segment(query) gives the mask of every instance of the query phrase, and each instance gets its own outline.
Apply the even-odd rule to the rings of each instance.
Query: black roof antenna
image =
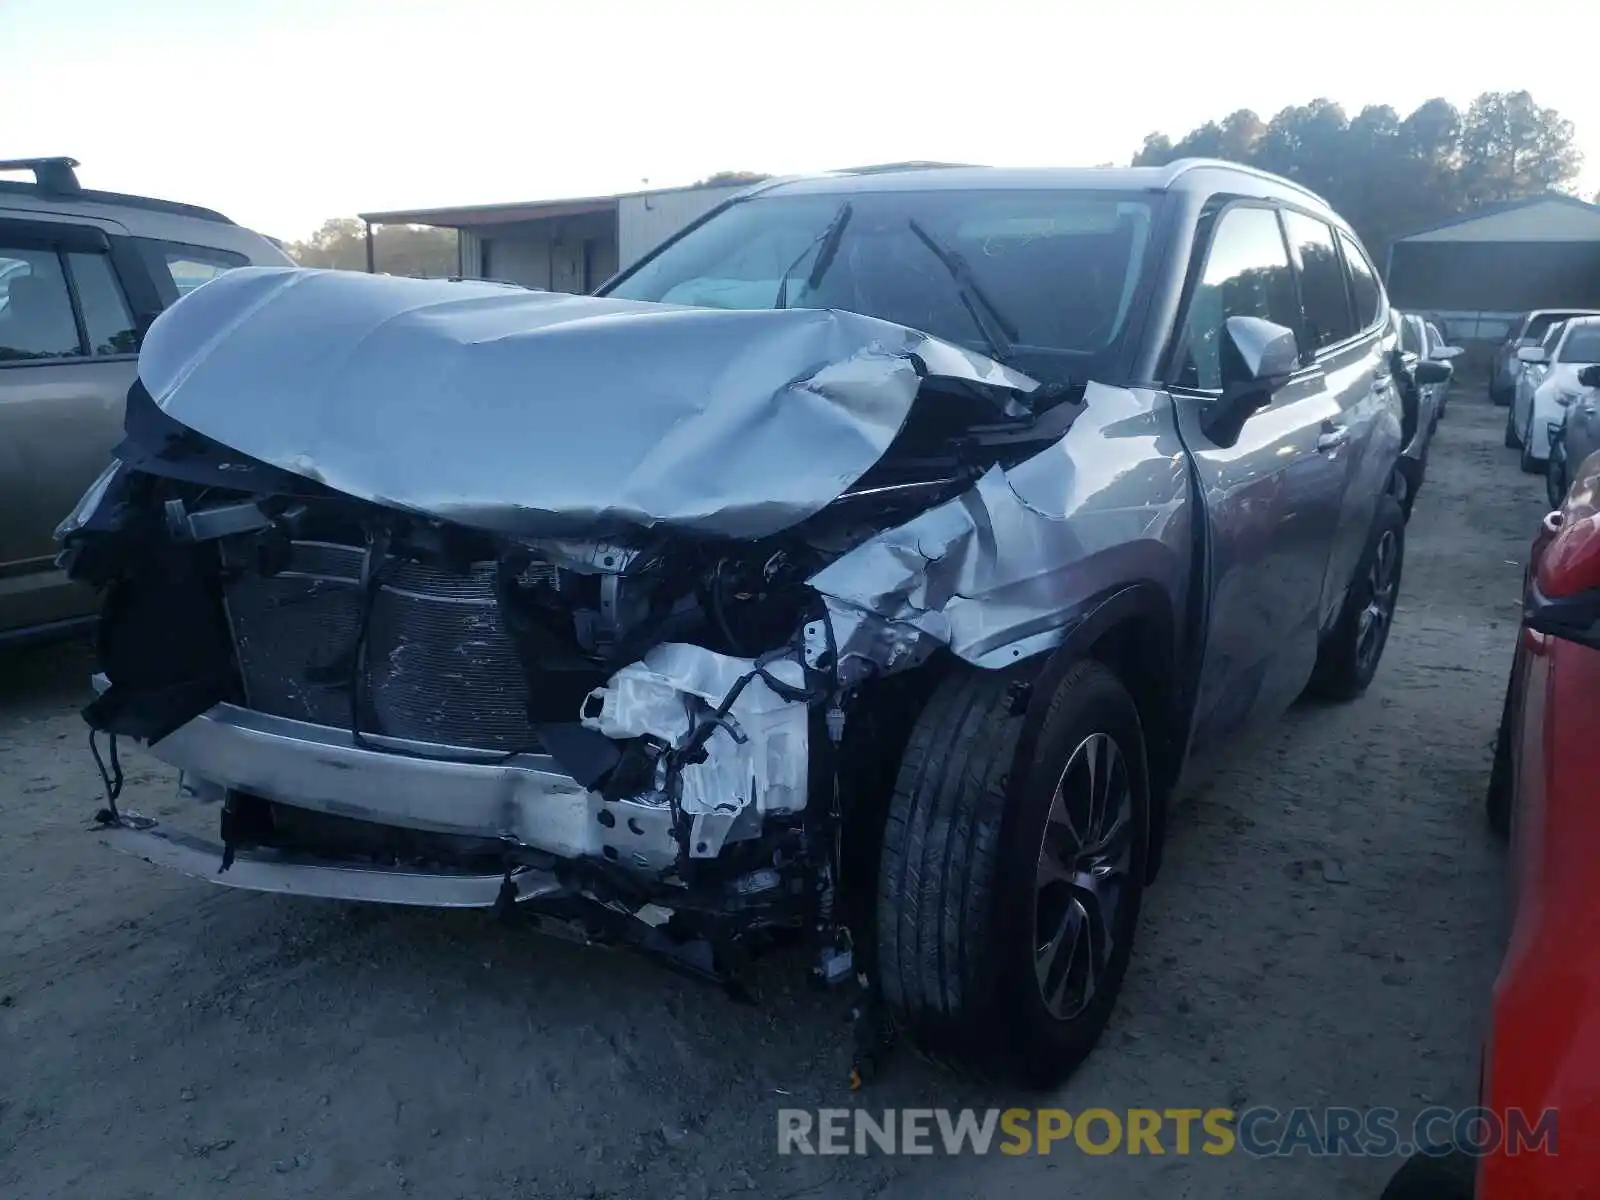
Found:
[[[81,163],[70,157],[58,156],[4,160],[0,160],[0,172],[32,170],[38,190],[63,195],[76,195],[82,193],[83,189],[74,171]]]

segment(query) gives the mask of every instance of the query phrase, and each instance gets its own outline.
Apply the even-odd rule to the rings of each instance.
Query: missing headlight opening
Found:
[[[1018,372],[913,331],[841,312],[719,313],[438,283],[413,286],[313,272],[238,270],[187,300],[150,335],[130,402],[120,464],[61,528],[71,574],[106,589],[99,696],[84,712],[93,730],[141,740],[222,801],[219,849],[115,821],[134,853],[236,886],[403,903],[521,907],[587,941],[622,941],[740,990],[747,956],[780,929],[804,933],[819,983],[866,983],[873,893],[871,836],[914,714],[951,659],[1030,658],[1058,642],[1076,597],[1057,583],[1088,548],[1063,522],[1073,497],[1060,446],[1086,408],[1081,390],[1043,389]],[[406,342],[361,341],[323,409],[286,398],[318,390],[281,341],[336,303],[346,323],[410,332]],[[524,329],[520,370],[570,383],[555,409],[507,405],[506,341],[479,341],[478,326],[511,310]],[[442,361],[478,424],[442,411],[432,382]],[[864,1047],[884,1043],[875,1000],[857,1003]],[[636,431],[587,412],[603,401],[638,416]],[[633,405],[638,356],[650,358],[648,404]],[[737,369],[725,365],[736,326]]]

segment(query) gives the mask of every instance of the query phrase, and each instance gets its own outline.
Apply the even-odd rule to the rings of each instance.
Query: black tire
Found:
[[[1341,702],[1351,701],[1363,694],[1376,674],[1392,623],[1401,581],[1404,557],[1405,517],[1393,495],[1382,496],[1367,544],[1352,579],[1335,626],[1322,644],[1308,693],[1320,699]]]
[[[1419,1153],[1407,1160],[1391,1179],[1379,1200],[1473,1200],[1475,1189],[1476,1159],[1454,1147],[1435,1158]]]
[[[1547,502],[1552,509],[1558,509],[1564,504],[1569,484],[1566,475],[1566,465],[1564,449],[1559,442],[1552,445],[1546,471],[1546,488]]]
[[[1408,460],[1404,460],[1396,467],[1391,488],[1391,494],[1400,508],[1404,519],[1408,524],[1411,517],[1424,468],[1422,463],[1412,463]]]
[[[1066,669],[1048,702],[1031,749],[1019,744],[1023,726],[1005,675],[960,669],[941,682],[912,731],[886,821],[878,888],[876,961],[883,998],[896,1025],[923,1055],[973,1075],[1040,1088],[1057,1087],[1090,1054],[1108,1023],[1129,962],[1148,862],[1149,786],[1142,729],[1136,705],[1114,673],[1096,661],[1080,661]],[[1122,871],[1106,923],[1075,920],[1094,906],[1087,897],[1110,892],[1114,874],[1079,866],[1097,880],[1095,889],[1076,889],[1062,879],[1040,884],[1049,833],[1057,847],[1072,826],[1052,818],[1062,811],[1083,818],[1082,778],[1084,747],[1104,748],[1107,742],[1120,750],[1121,776],[1114,767],[1102,773],[1110,793],[1126,782],[1117,833],[1117,869]],[[1061,919],[1047,945],[1064,948],[1064,935],[1075,924],[1073,952],[1083,948],[1076,935],[1092,927],[1109,934],[1110,954],[1047,958],[1042,979],[1039,922],[1059,902]],[[1092,994],[1079,1010],[1056,1015],[1046,1003],[1046,986],[1061,1000],[1075,980],[1074,966],[1095,964]]]
[[[1520,469],[1527,474],[1542,474],[1548,466],[1547,461],[1536,458],[1531,452],[1533,437],[1533,424],[1535,417],[1531,403],[1527,426],[1520,440],[1521,452],[1519,458]]]
[[[1511,676],[1507,684],[1497,732],[1485,802],[1485,811],[1487,823],[1492,833],[1501,840],[1508,840],[1510,835],[1513,794],[1512,744],[1513,696],[1515,689],[1516,667],[1514,658]]]
[[[1508,410],[1505,427],[1504,438],[1504,444],[1507,449],[1518,449],[1521,445],[1520,435],[1515,427],[1514,418],[1514,411]]]

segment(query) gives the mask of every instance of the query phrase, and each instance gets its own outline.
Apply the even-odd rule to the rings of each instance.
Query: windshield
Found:
[[[1530,318],[1528,326],[1522,337],[1541,342],[1552,329],[1564,323],[1577,313],[1556,311],[1537,314]]]
[[[1600,363],[1600,326],[1583,326],[1571,330],[1560,351],[1560,360],[1564,363],[1574,363],[1585,364]]]
[[[737,202],[660,251],[607,291],[618,298],[721,308],[835,307],[901,324],[998,358],[1047,383],[1102,377],[1117,357],[1146,263],[1156,200],[1148,195],[1093,191],[936,191],[760,196]]]

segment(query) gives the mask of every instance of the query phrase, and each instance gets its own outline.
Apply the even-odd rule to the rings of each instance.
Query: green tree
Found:
[[[1464,120],[1461,135],[1461,170],[1466,206],[1497,203],[1567,187],[1577,177],[1583,159],[1574,144],[1574,126],[1554,109],[1538,106],[1527,91],[1482,94],[1473,102]]]
[[[382,273],[411,276],[442,277],[456,274],[458,269],[457,236],[456,231],[425,226],[398,225],[374,227],[375,269]],[[365,271],[367,259],[364,223],[357,218],[329,218],[305,240],[289,243],[286,248],[290,256],[302,266]]]
[[[692,187],[715,187],[757,183],[772,178],[770,174],[746,171],[720,171],[697,181]]]

